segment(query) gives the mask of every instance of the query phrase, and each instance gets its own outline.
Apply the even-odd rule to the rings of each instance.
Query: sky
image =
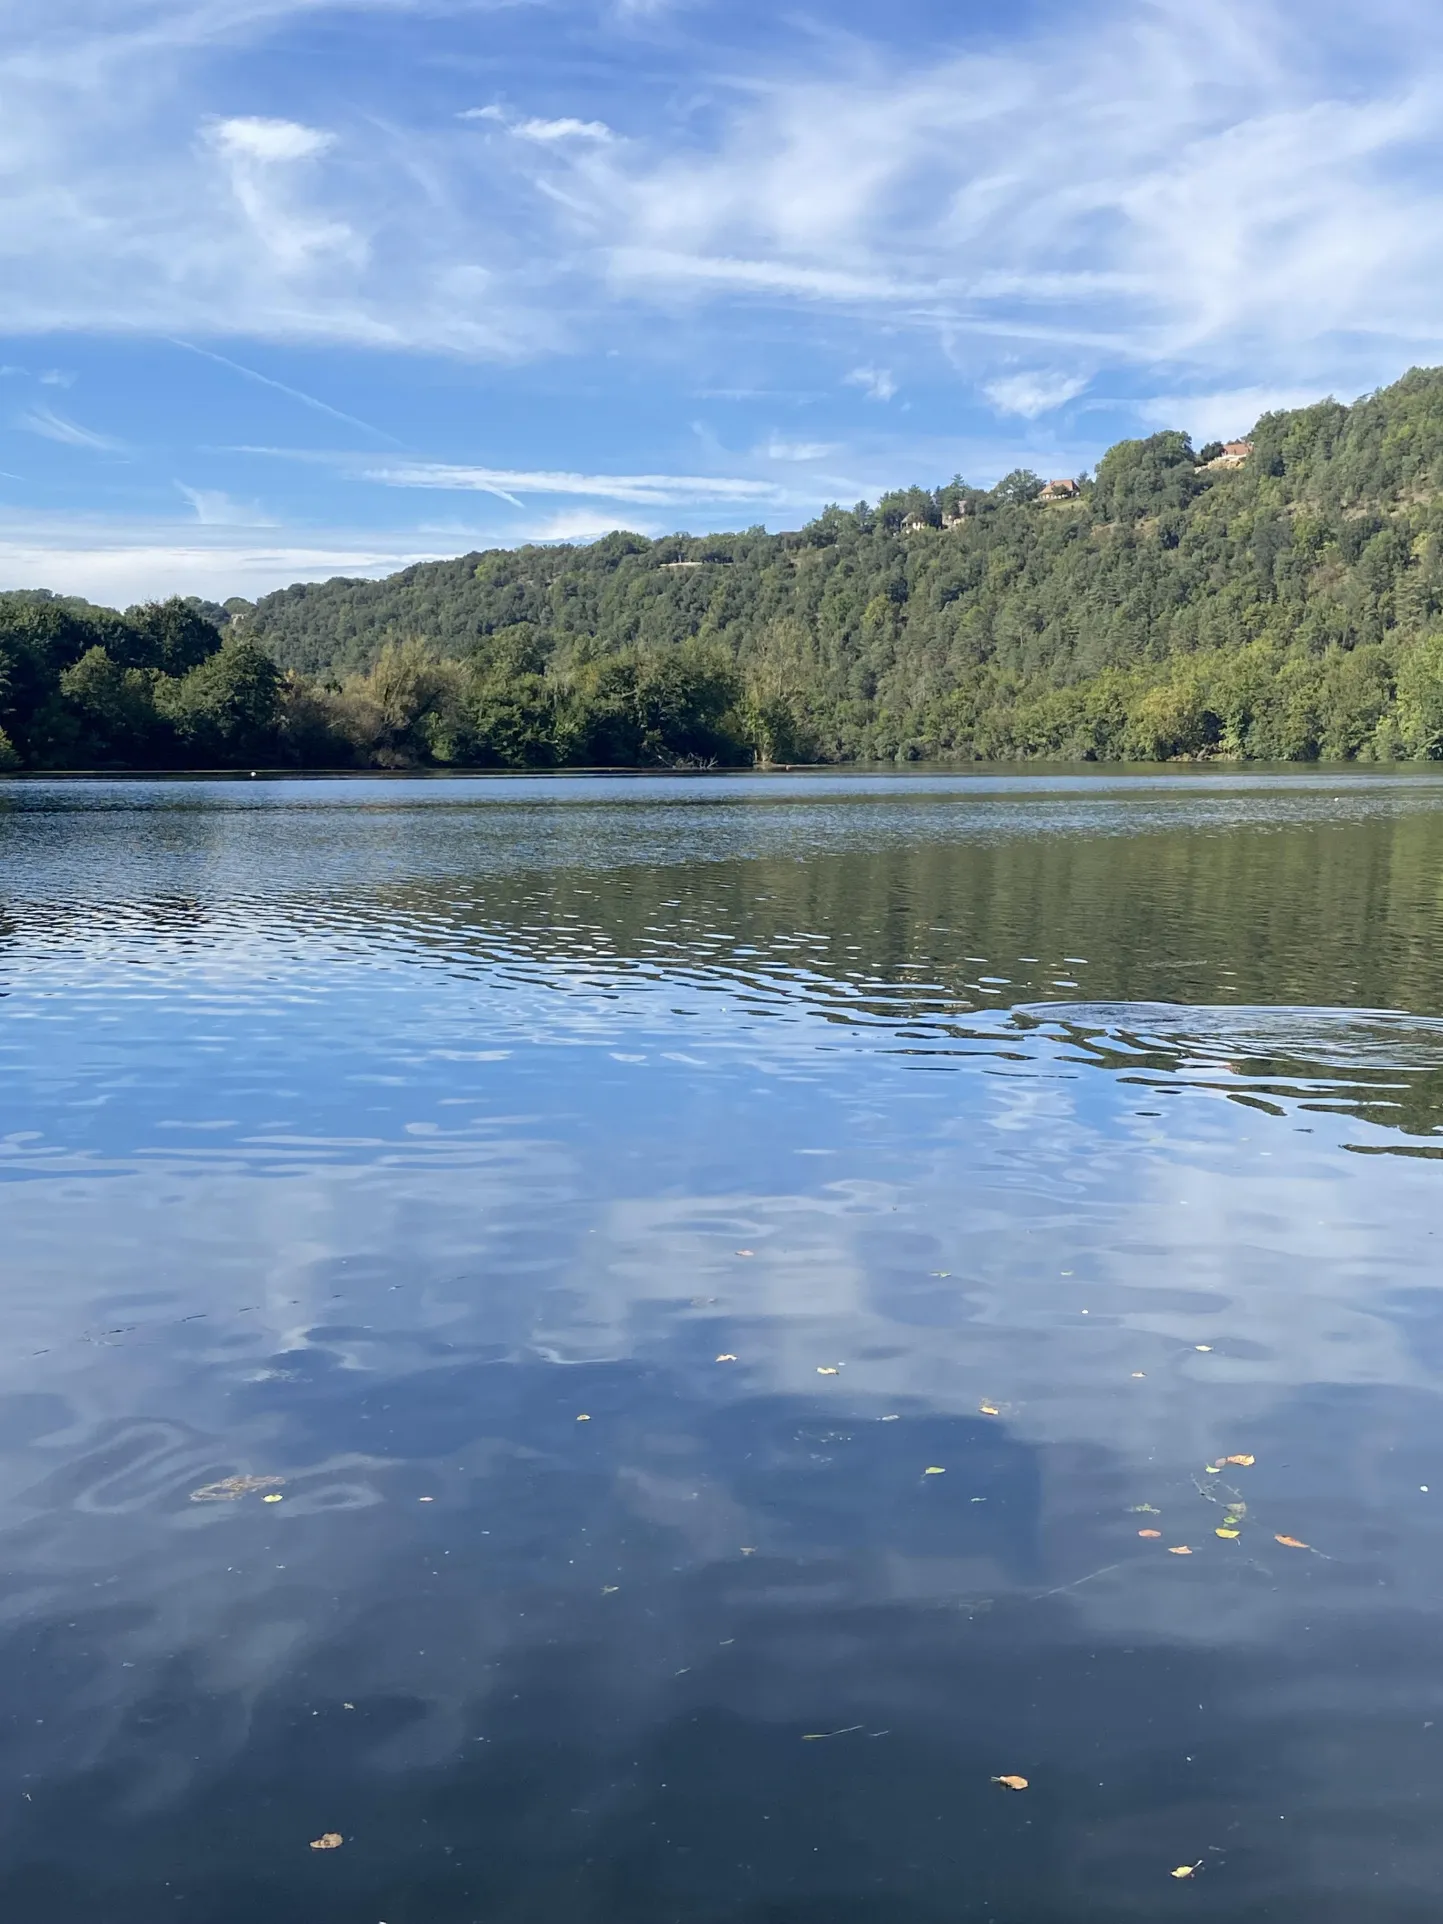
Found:
[[[523,542],[804,523],[824,505],[960,475],[979,486],[1022,464],[1050,477],[1083,472],[1115,439],[1176,425],[1200,440],[1243,434],[1264,409],[1362,393],[1443,356],[1443,8],[1434,0],[920,0],[792,6],[778,0],[0,0],[0,587],[43,586],[119,605],[170,593],[251,597],[297,580],[388,572],[413,560]]]

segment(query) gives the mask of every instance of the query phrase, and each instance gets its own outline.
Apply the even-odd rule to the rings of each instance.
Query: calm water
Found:
[[[296,783],[10,783],[0,793],[0,1915],[18,1924],[1113,1924],[1122,1919],[1434,1920],[1443,1873],[1443,779],[1325,775]]]

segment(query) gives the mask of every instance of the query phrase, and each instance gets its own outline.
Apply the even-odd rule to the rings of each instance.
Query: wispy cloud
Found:
[[[334,135],[288,120],[254,117],[239,117],[216,121],[209,132],[213,144],[228,157],[272,164],[300,161],[318,156],[334,144]]]
[[[306,392],[240,363],[216,351],[185,340],[176,339],[173,344],[230,370],[246,379],[280,393],[308,408],[375,436],[396,446],[402,445],[394,436]]]
[[[191,505],[199,524],[212,527],[228,526],[258,528],[276,525],[275,521],[256,505],[239,502],[222,490],[193,488],[177,481],[177,489]]]
[[[856,367],[845,376],[843,384],[861,389],[867,399],[879,402],[889,402],[898,392],[896,380],[890,370],[870,365]]]
[[[594,120],[586,121],[575,118],[565,117],[556,119],[531,118],[520,121],[510,129],[519,138],[544,143],[578,140],[608,143],[614,138],[613,131],[606,123]]]
[[[103,452],[117,452],[123,450],[123,443],[107,435],[88,428],[43,405],[37,405],[23,411],[17,418],[16,425],[25,431],[63,445]]]
[[[1059,408],[1082,393],[1088,384],[1085,375],[1071,375],[1053,370],[1022,372],[999,377],[985,384],[983,391],[999,411],[1033,419]]]
[[[490,492],[510,501],[525,495],[583,496],[655,507],[711,502],[760,502],[781,500],[780,491],[771,483],[743,478],[665,475],[623,475],[501,469],[433,462],[415,462],[366,468],[363,478],[392,487]]]
[[[759,452],[768,460],[801,463],[808,463],[829,458],[839,452],[839,444],[827,442],[809,442],[789,441],[773,435],[764,443]]]

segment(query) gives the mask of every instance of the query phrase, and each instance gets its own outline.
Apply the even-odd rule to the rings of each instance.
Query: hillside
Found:
[[[832,507],[801,531],[647,539],[620,531],[588,547],[526,547],[413,567],[380,582],[335,579],[191,614],[228,618],[223,660],[257,659],[279,664],[270,722],[252,705],[235,735],[252,757],[269,727],[271,759],[495,765],[952,757],[1160,758],[1221,754],[1271,759],[1443,756],[1443,370],[1418,370],[1350,407],[1330,401],[1260,419],[1242,465],[1222,465],[1174,431],[1116,445],[1070,499],[1040,499],[1038,477],[1018,472],[992,488],[907,489],[849,510]],[[106,643],[103,624],[158,620],[155,610],[114,617],[53,600],[46,619],[70,627],[52,649],[57,689],[44,728],[15,708],[20,683],[39,699],[42,671],[3,665],[20,627],[39,621],[37,597],[0,597],[1,721],[23,763],[143,758],[137,708],[147,674],[160,692],[160,760],[186,753],[169,669],[135,640]],[[119,695],[106,661],[130,675],[129,737],[114,724]],[[84,717],[67,731],[54,718],[79,703]]]

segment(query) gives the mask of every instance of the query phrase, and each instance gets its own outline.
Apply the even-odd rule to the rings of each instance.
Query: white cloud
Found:
[[[538,142],[547,143],[577,139],[596,142],[610,142],[614,137],[612,129],[601,121],[584,121],[574,118],[545,119],[531,118],[518,123],[510,130],[518,137]]]
[[[617,475],[499,469],[432,462],[413,462],[367,467],[362,478],[394,487],[469,490],[491,493],[519,504],[515,497],[528,494],[583,496],[659,507],[704,502],[777,501],[782,498],[774,485],[759,480],[719,477],[661,475]]]
[[[1184,428],[1198,445],[1217,439],[1226,440],[1243,436],[1266,411],[1304,407],[1324,398],[1316,388],[1275,388],[1255,387],[1200,394],[1156,395],[1136,405],[1143,420],[1159,428]]]
[[[985,384],[983,391],[1000,411],[1034,419],[1063,405],[1083,392],[1088,383],[1086,378],[1052,371],[1033,371],[1001,376]]]
[[[292,121],[255,117],[241,117],[217,121],[209,130],[212,142],[224,155],[270,164],[299,161],[316,157],[334,144],[334,135]]]
[[[87,428],[44,405],[37,405],[22,412],[17,418],[16,425],[25,431],[63,445],[105,452],[116,452],[122,448],[122,443],[106,435]]]
[[[774,435],[763,446],[760,451],[768,460],[806,463],[828,458],[839,452],[838,444],[819,442],[795,442],[787,441]]]
[[[886,402],[892,399],[897,391],[897,382],[889,370],[867,365],[854,368],[844,379],[844,384],[859,387],[868,399],[880,402]]]
[[[177,481],[176,487],[190,504],[199,523],[208,526],[266,527],[275,525],[274,520],[256,505],[239,502],[223,491],[214,489],[198,489]]]

